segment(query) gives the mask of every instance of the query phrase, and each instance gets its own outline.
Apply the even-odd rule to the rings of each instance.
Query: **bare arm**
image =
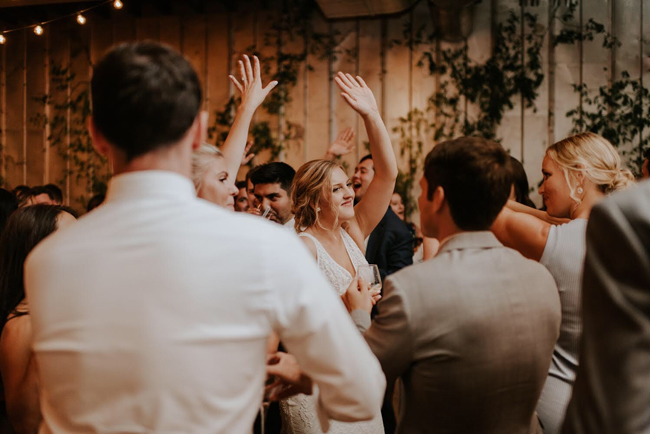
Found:
[[[550,216],[547,212],[530,207],[517,202],[512,200],[508,200],[506,206],[510,209],[516,212],[528,214],[553,225],[557,225],[564,224],[570,222],[570,219],[557,218]]]
[[[8,321],[3,331],[0,346],[0,369],[2,376],[7,404],[7,411],[9,418],[17,433],[32,433],[37,432],[41,419],[39,400],[39,388],[37,367],[35,357],[30,347],[31,343],[31,325],[28,314]]]
[[[516,212],[505,206],[491,227],[492,231],[501,243],[518,251],[527,258],[539,261],[541,258],[545,248],[551,224],[526,213]]]
[[[381,220],[388,209],[398,172],[396,160],[388,132],[380,116],[375,99],[371,91],[361,77],[354,78],[349,74],[339,72],[335,80],[342,91],[342,95],[351,107],[361,115],[369,138],[370,148],[373,159],[375,174],[363,198],[355,207],[355,220],[365,239]]]
[[[247,144],[248,131],[254,112],[262,103],[271,90],[279,83],[276,81],[271,81],[266,87],[262,87],[260,66],[259,59],[254,55],[252,65],[248,56],[244,55],[244,59],[239,61],[242,83],[240,83],[233,75],[229,76],[235,87],[239,90],[242,95],[242,100],[227,138],[221,149],[227,165],[229,177],[234,180],[236,177],[244,155]]]

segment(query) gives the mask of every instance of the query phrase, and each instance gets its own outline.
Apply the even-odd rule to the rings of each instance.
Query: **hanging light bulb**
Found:
[[[5,44],[6,40],[5,36],[2,34],[0,34],[0,45],[1,45]]]
[[[41,36],[44,32],[42,26],[38,25],[34,27],[34,32],[36,35]]]
[[[84,25],[86,23],[86,19],[82,14],[78,14],[76,19],[77,21],[80,25]]]
[[[122,1],[118,0],[115,0],[113,4],[114,8],[117,9],[122,9],[123,5]]]

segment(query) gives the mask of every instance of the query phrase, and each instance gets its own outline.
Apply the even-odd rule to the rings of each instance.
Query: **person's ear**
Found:
[[[87,124],[87,128],[92,141],[92,144],[95,150],[101,155],[108,158],[110,147],[108,142],[101,132],[99,131],[94,123],[92,116],[88,118]]]
[[[444,189],[439,185],[434,191],[432,201],[432,209],[434,213],[439,213],[446,203],[446,199]]]

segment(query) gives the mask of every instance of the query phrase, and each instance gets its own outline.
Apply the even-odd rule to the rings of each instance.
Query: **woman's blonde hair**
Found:
[[[295,220],[295,227],[298,232],[313,226],[318,225],[323,228],[319,219],[319,208],[322,202],[329,202],[332,210],[338,222],[338,209],[331,204],[332,176],[332,172],[341,166],[331,161],[325,160],[313,160],[302,165],[297,171],[293,181],[291,197],[292,201],[292,210]]]
[[[203,143],[200,148],[193,153],[192,158],[192,179],[197,192],[200,190],[203,177],[211,162],[216,158],[223,158],[223,155],[217,147],[207,143]]]
[[[581,202],[574,192],[577,186],[576,174],[580,172],[588,179],[596,185],[602,193],[607,194],[626,188],[634,183],[634,177],[631,171],[622,167],[621,159],[618,153],[608,140],[594,133],[588,132],[568,137],[554,144],[547,149],[546,153],[563,171],[570,190],[570,197],[577,203]]]

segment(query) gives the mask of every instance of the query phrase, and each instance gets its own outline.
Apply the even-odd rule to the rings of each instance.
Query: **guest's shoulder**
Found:
[[[645,215],[650,214],[650,180],[646,180],[623,191],[618,192],[606,198],[594,208],[592,212],[599,213],[606,213],[619,208],[624,213],[633,213],[640,212]]]

